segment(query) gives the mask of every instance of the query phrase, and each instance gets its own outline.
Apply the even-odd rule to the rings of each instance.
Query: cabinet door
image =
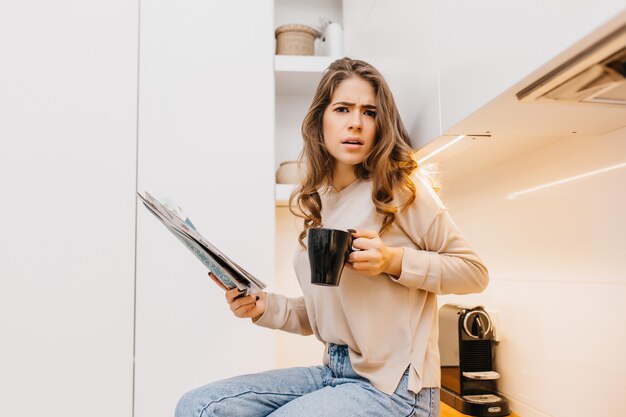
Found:
[[[132,416],[132,379],[135,177],[138,3],[130,1],[85,2],[32,0],[0,3],[0,57],[0,213],[2,228],[0,235],[0,416],[27,417],[40,414],[58,417],[125,417]]]
[[[392,91],[403,121],[411,136],[413,146],[418,149],[441,135],[439,96],[439,70],[438,65],[436,5],[438,0],[408,0],[380,1],[344,0],[344,18],[346,29],[346,46],[351,57],[362,59],[369,62],[382,72]]]
[[[139,143],[139,189],[148,191],[156,197],[169,196],[181,206],[202,234],[244,268],[273,287],[274,255],[274,177],[273,148],[274,100],[272,2],[254,0],[226,2],[183,2],[146,0],[141,3],[141,25]],[[208,278],[206,269],[145,208],[139,207],[138,221],[135,417],[170,417],[179,398],[187,391],[218,379],[274,367],[274,332],[257,327],[248,320],[236,319],[226,305],[223,292]]]
[[[610,19],[624,9],[624,2],[615,0],[599,0],[591,2],[574,2],[565,0],[504,2],[496,0],[478,0],[469,2],[460,0],[440,0],[438,4],[440,77],[442,122],[444,134],[456,124],[505,91]]]

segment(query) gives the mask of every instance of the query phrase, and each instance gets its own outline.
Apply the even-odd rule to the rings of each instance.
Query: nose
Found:
[[[356,111],[352,113],[352,117],[350,118],[349,123],[348,129],[351,130],[360,130],[362,126],[362,122],[361,118],[362,116],[360,112]]]

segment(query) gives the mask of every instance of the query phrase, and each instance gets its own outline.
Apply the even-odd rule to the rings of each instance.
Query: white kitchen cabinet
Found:
[[[274,288],[274,134],[273,9],[271,1],[203,2],[184,2],[143,0],[141,6],[141,29],[138,184],[139,191],[148,190],[156,197],[169,196],[181,206],[202,234],[247,270]],[[135,417],[172,417],[177,400],[187,391],[216,380],[240,374],[262,371],[274,367],[274,333],[233,316],[224,300],[223,292],[208,278],[206,269],[141,205],[138,209]]]
[[[56,417],[128,417],[132,416],[133,364],[133,288],[134,284],[136,120],[137,97],[138,3],[134,1],[89,2],[32,0],[25,2],[0,2],[0,61],[0,210],[3,226],[0,235],[0,416],[29,417],[40,414]]]
[[[439,69],[438,61],[436,7],[438,0],[407,0],[381,1],[344,0],[344,18],[346,29],[346,46],[352,58],[365,60],[375,66],[384,76],[391,89],[402,119],[412,139],[412,146],[417,149],[441,135]]]
[[[470,2],[459,0],[442,0],[437,2],[437,27],[441,115],[442,133],[464,133],[477,134],[485,132],[455,132],[453,127],[542,66],[626,8],[621,0],[576,1],[558,0],[548,2],[537,0],[521,2],[504,2],[496,0],[478,0]]]

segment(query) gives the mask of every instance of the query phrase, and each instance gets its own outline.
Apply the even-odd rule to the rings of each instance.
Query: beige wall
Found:
[[[294,217],[286,207],[276,207],[276,272],[275,287],[272,291],[292,297],[296,297],[302,295],[294,270],[292,262],[294,252],[298,245],[297,239],[301,221]],[[305,366],[321,364],[324,347],[314,336],[301,336],[278,331],[276,335],[276,349],[275,354],[277,367]]]
[[[626,128],[601,137],[572,137],[525,155],[519,156],[454,184],[444,184],[442,196],[455,220],[468,236],[490,268],[491,284],[481,295],[440,297],[440,304],[451,302],[484,305],[500,312],[502,340],[497,349],[497,367],[502,375],[500,390],[511,399],[513,410],[525,417],[620,416],[626,359],[623,353],[626,340],[626,219],[626,167],[618,165],[626,163]],[[620,167],[508,199],[510,193],[616,166]]]

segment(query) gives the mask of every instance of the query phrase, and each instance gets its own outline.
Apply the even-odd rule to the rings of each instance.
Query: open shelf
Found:
[[[276,94],[303,94],[311,96],[313,95],[321,77],[323,72],[337,57],[321,56],[304,56],[282,55],[276,55],[274,59],[275,82]]]
[[[325,69],[337,58],[328,56],[304,56],[276,55],[274,59],[275,85],[277,101],[290,103],[287,108],[292,109],[301,107],[305,111],[312,97]],[[294,184],[275,184],[275,199],[277,207],[286,207],[290,196],[295,186]],[[299,136],[299,122],[291,127],[295,136]],[[293,155],[288,158],[283,156],[283,159],[296,159],[298,154],[297,149],[292,149]],[[306,96],[306,98],[286,97],[284,96]],[[282,114],[283,118],[295,117],[295,115],[286,116]],[[294,107],[292,103],[298,103]],[[284,104],[281,108],[285,109]]]

